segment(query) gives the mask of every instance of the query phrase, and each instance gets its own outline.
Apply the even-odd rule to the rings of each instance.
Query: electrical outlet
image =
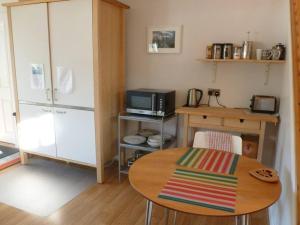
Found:
[[[221,94],[221,90],[219,89],[215,89],[209,88],[208,91],[208,95],[210,96],[214,96],[219,97]]]

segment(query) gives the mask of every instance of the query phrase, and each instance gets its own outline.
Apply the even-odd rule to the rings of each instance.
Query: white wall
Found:
[[[265,74],[265,69],[264,65],[240,64],[229,64],[219,65],[217,83],[212,83],[212,65],[196,61],[196,59],[205,57],[206,45],[215,42],[229,42],[240,43],[247,38],[247,31],[252,31],[251,39],[257,43],[257,47],[268,48],[281,41],[288,46],[290,53],[289,5],[287,0],[247,0],[243,1],[237,0],[150,0],[123,0],[123,2],[129,4],[131,8],[127,13],[127,89],[144,87],[176,89],[177,93],[177,107],[185,103],[187,89],[196,87],[207,91],[207,88],[221,88],[221,102],[230,107],[248,107],[250,98],[254,94],[260,94],[275,95],[281,97],[281,121],[278,140],[277,150],[273,158],[277,159],[272,163],[280,173],[283,186],[283,192],[280,200],[270,211],[270,221],[272,225],[295,225],[295,190],[294,140],[293,133],[294,125],[292,97],[292,80],[291,63],[272,66],[269,86],[264,86]],[[151,55],[146,52],[146,26],[162,26],[165,25],[183,25],[182,54]]]
[[[143,87],[177,89],[177,105],[183,105],[186,100],[186,93],[189,88],[197,87],[206,91],[210,87],[221,88],[221,101],[229,107],[249,107],[249,101],[253,94],[266,94],[279,96],[281,92],[280,88],[283,78],[283,65],[272,66],[270,84],[264,87],[265,73],[265,66],[248,64],[225,64],[219,66],[217,82],[213,84],[212,79],[213,72],[211,64],[196,61],[196,59],[205,57],[206,45],[215,42],[229,42],[240,43],[247,38],[247,31],[251,31],[253,40],[257,42],[257,47],[270,47],[279,42],[286,43],[285,35],[282,31],[285,25],[280,16],[282,12],[282,0],[251,0],[246,1],[234,0],[185,0],[123,0],[132,7],[127,14],[127,89]],[[183,25],[182,54],[152,55],[146,53],[146,27],[158,25]]]

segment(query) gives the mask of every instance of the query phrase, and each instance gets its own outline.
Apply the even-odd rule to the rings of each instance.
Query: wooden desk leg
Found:
[[[188,122],[189,124],[189,115],[187,114],[184,115],[183,130],[183,147],[188,147],[188,143],[189,129]]]
[[[152,201],[148,200],[147,201],[146,210],[145,225],[151,225],[152,215],[152,211],[153,205]]]
[[[257,159],[260,163],[262,160],[263,148],[265,136],[266,124],[266,122],[261,122],[261,131],[259,135],[259,139],[258,150]]]

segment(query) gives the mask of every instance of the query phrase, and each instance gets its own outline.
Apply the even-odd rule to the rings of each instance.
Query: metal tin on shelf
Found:
[[[223,44],[218,43],[214,43],[216,44],[213,44],[212,57],[214,59],[220,59],[222,58]]]
[[[231,43],[225,43],[223,47],[222,55],[222,59],[232,59],[233,55],[233,44]]]
[[[244,41],[243,45],[242,54],[242,59],[251,59],[251,57],[253,42],[251,41]]]
[[[235,60],[241,59],[242,51],[242,47],[240,46],[234,46],[233,57],[233,59],[237,59]]]
[[[212,59],[213,55],[213,47],[214,46],[210,45],[208,47],[207,45],[206,52],[206,58],[208,59]]]

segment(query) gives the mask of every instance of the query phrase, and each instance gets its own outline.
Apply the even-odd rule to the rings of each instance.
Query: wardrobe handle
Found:
[[[57,101],[58,101],[57,95],[58,91],[58,89],[56,87],[54,90],[54,100]]]
[[[66,114],[66,111],[56,111],[57,114]]]
[[[46,95],[47,101],[51,101],[51,91],[48,87],[45,91]]]
[[[42,111],[47,113],[51,113],[51,110],[43,109],[42,110]]]

